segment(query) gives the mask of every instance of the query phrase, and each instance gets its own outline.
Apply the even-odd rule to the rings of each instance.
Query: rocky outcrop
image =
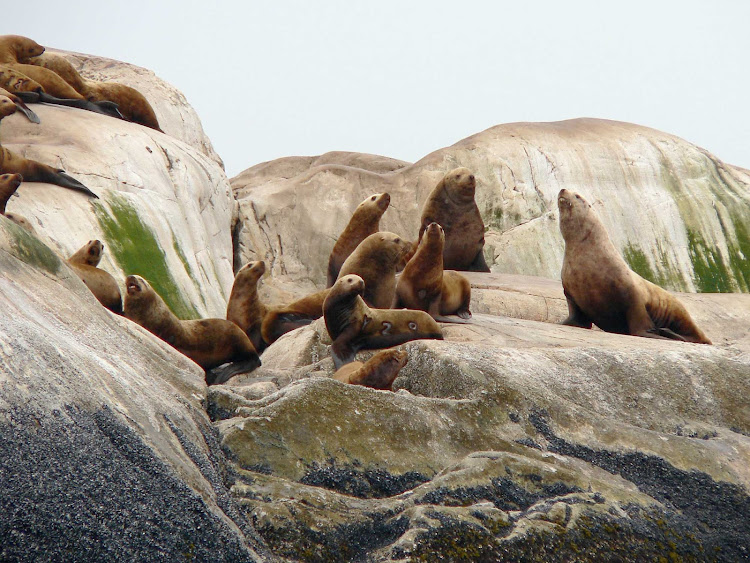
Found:
[[[324,283],[328,254],[356,205],[371,193],[390,192],[393,204],[381,220],[381,227],[415,239],[417,235],[421,206],[429,192],[446,171],[463,165],[477,174],[477,202],[487,228],[485,256],[493,271],[559,279],[564,247],[557,224],[556,195],[562,187],[581,192],[595,206],[613,240],[633,269],[648,279],[674,291],[734,292],[750,290],[750,272],[747,259],[750,247],[746,226],[750,218],[750,178],[746,171],[725,164],[706,151],[672,135],[631,124],[592,119],[581,119],[552,123],[522,123],[496,126],[429,155],[412,165],[389,168],[364,164],[365,154],[358,159],[325,156],[295,161],[296,167],[282,167],[278,160],[251,168],[231,180],[241,208],[237,239],[242,262],[260,258],[269,261],[278,287],[295,278],[312,285]],[[367,162],[381,163],[384,157],[367,157]]]

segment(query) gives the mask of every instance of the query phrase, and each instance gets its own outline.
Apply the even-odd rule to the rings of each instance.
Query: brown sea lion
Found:
[[[392,384],[399,372],[406,364],[408,360],[408,355],[406,351],[402,350],[389,349],[378,352],[365,363],[355,361],[344,365],[334,373],[333,378],[341,382],[365,386],[381,390],[392,390]]]
[[[68,258],[68,264],[94,295],[103,306],[117,314],[122,314],[122,299],[120,289],[114,277],[104,270],[97,267],[101,259],[104,246],[99,240],[90,240],[80,249]]]
[[[227,307],[226,318],[239,326],[248,336],[259,355],[267,347],[267,343],[262,339],[261,328],[263,320],[268,311],[266,306],[260,300],[257,289],[258,282],[265,272],[266,268],[264,261],[254,261],[243,266],[236,274]]]
[[[39,56],[29,59],[28,63],[54,72],[64,80],[81,95],[87,100],[94,102],[112,101],[116,105],[124,119],[161,131],[155,112],[152,106],[140,92],[129,86],[114,82],[100,82],[84,79],[71,63],[63,56],[51,53],[45,53]]]
[[[17,95],[9,91],[4,88],[0,87],[0,95],[5,96],[12,100],[16,106],[17,110],[24,114],[31,122],[39,124],[40,120],[37,114],[31,110],[21,98]]]
[[[206,370],[206,383],[210,385],[223,383],[235,375],[252,371],[261,365],[261,360],[247,335],[234,323],[225,319],[212,318],[197,320],[180,320],[171,311],[163,300],[144,279],[136,275],[131,275],[126,278],[126,293],[124,305],[125,316],[142,326],[152,333],[172,346]]]
[[[77,180],[68,175],[61,169],[56,169],[42,163],[24,158],[0,146],[0,174],[21,174],[26,182],[45,182],[80,191],[95,198],[99,197]],[[0,120],[5,117],[16,112],[16,105],[7,96],[0,96]]]
[[[395,301],[396,277],[396,272],[405,265],[406,258],[413,250],[413,244],[390,232],[377,232],[365,238],[344,262],[339,273],[339,278],[351,274],[356,274],[364,280],[365,284],[364,300],[369,306],[384,309],[393,307]]]
[[[367,349],[389,348],[415,339],[444,339],[440,327],[432,317],[423,311],[403,309],[370,309],[362,298],[365,288],[365,282],[360,276],[351,274],[341,276],[330,290],[323,307],[326,327],[332,340],[331,355],[337,370],[344,364],[352,362],[358,349]]]
[[[16,213],[6,212],[4,215],[6,218],[12,221],[24,229],[28,232],[36,236],[37,235],[36,231],[28,220],[24,217]]]
[[[443,250],[445,235],[441,226],[433,222],[427,226],[415,253],[406,265],[397,282],[396,291],[396,306],[426,311],[436,320],[444,322],[458,322],[443,315],[457,314],[462,320],[472,317],[469,310],[470,298],[470,283],[463,275],[451,270],[443,271]]]
[[[337,240],[329,258],[326,287],[330,287],[335,283],[342,265],[349,256],[365,238],[379,231],[380,220],[390,203],[390,195],[386,193],[371,195],[358,205],[346,227]]]
[[[570,315],[562,324],[590,329],[593,323],[604,331],[653,338],[667,338],[706,344],[712,343],[695,324],[684,306],[671,294],[632,271],[612,243],[604,226],[588,202],[578,194],[562,189],[557,196],[560,219],[560,229],[566,244],[561,277]]]
[[[2,35],[0,38],[0,64],[5,64],[23,62],[28,60],[29,58],[41,55],[46,49],[33,40],[24,36],[14,35]]]
[[[22,175],[18,174],[2,174],[0,177],[0,215],[5,215],[6,207],[8,202],[20,185],[23,179]]]
[[[311,294],[282,307],[269,310],[263,320],[261,332],[264,341],[269,345],[286,333],[309,324],[323,315],[323,304],[330,290],[326,289]]]
[[[476,180],[471,171],[465,168],[457,168],[447,173],[429,195],[423,207],[419,235],[420,240],[425,229],[431,222],[436,222],[442,226],[445,232],[444,257],[444,268],[454,270],[490,272],[483,255],[484,237],[484,224],[475,201]]]

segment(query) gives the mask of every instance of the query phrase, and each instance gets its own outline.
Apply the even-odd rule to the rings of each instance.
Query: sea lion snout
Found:
[[[141,281],[139,277],[134,275],[131,275],[126,278],[126,287],[128,295],[134,295],[141,292],[144,289],[141,285]]]

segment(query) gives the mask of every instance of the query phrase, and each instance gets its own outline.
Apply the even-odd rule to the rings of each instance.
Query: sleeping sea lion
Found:
[[[447,318],[443,315],[457,314],[462,320],[472,317],[469,310],[470,298],[470,283],[463,275],[451,270],[443,271],[443,250],[445,235],[441,226],[433,222],[428,225],[414,255],[406,265],[397,282],[396,291],[396,306],[426,311],[436,320],[444,322],[457,322],[453,319]]]
[[[346,227],[337,240],[329,258],[326,287],[330,287],[335,283],[343,263],[364,239],[378,231],[380,219],[390,204],[390,195],[386,193],[371,195],[358,205]]]
[[[109,101],[115,103],[123,119],[161,131],[155,112],[152,106],[140,92],[129,86],[114,82],[101,82],[89,80],[82,77],[71,63],[63,56],[51,53],[44,54],[28,59],[27,63],[53,71],[87,100],[93,102],[100,102]]]
[[[206,383],[210,385],[223,383],[235,375],[252,371],[261,365],[261,360],[247,335],[234,323],[225,319],[180,320],[171,311],[163,300],[144,279],[136,275],[131,275],[126,278],[126,293],[124,305],[125,316],[143,327],[178,350],[206,370]]]
[[[712,343],[695,324],[684,306],[671,294],[633,272],[613,245],[605,228],[588,202],[578,194],[562,189],[557,196],[560,219],[560,229],[566,244],[561,277],[570,315],[562,324],[590,329],[593,323],[604,331],[653,338],[667,338],[706,344]]]
[[[267,270],[264,261],[254,261],[243,266],[236,274],[227,307],[226,319],[236,324],[246,333],[259,355],[268,346],[261,336],[261,328],[263,320],[268,311],[266,306],[260,300],[257,289],[258,282]]]
[[[454,270],[490,272],[483,255],[484,237],[484,224],[475,201],[476,178],[467,168],[457,168],[447,173],[429,195],[423,207],[419,237],[420,241],[424,231],[430,223],[435,222],[441,225],[445,231],[444,258],[444,268]]]
[[[404,266],[407,258],[413,250],[413,244],[390,232],[377,232],[365,238],[344,262],[339,273],[339,278],[351,274],[356,274],[364,280],[365,286],[363,298],[369,306],[384,309],[393,307],[395,301],[396,277],[396,272]]]
[[[356,361],[344,365],[334,373],[333,378],[341,382],[365,386],[381,390],[392,390],[392,384],[408,360],[408,353],[404,350],[389,349],[378,352],[365,363]]]
[[[31,110],[21,98],[17,95],[9,91],[4,88],[0,87],[0,95],[5,96],[12,100],[16,106],[17,110],[24,114],[31,122],[39,124],[40,120],[37,114]]]
[[[323,315],[323,304],[330,290],[325,289],[306,296],[287,305],[269,310],[263,320],[261,332],[264,341],[269,345],[286,333],[309,324]]]
[[[354,361],[356,352],[361,349],[389,348],[415,339],[444,339],[440,327],[432,317],[423,311],[414,310],[374,309],[369,308],[362,298],[365,288],[365,282],[360,276],[350,275],[341,276],[330,290],[323,307],[326,327],[332,340],[331,353],[337,371],[342,365]]]
[[[84,246],[69,257],[67,261],[73,270],[89,289],[103,306],[117,314],[122,314],[122,299],[120,289],[114,277],[104,270],[97,267],[101,259],[104,246],[99,240],[90,240]]]

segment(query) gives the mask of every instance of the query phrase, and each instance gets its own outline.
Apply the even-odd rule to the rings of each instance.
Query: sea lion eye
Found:
[[[394,240],[395,243],[399,243],[400,241],[400,240],[398,237],[395,239]]]
[[[408,324],[408,326],[411,330],[416,331],[418,327],[416,322],[412,321],[411,320]]]
[[[375,201],[376,200],[376,196],[372,196],[371,199],[371,201]]]
[[[576,194],[575,198],[580,200],[581,199],[580,195]]]

